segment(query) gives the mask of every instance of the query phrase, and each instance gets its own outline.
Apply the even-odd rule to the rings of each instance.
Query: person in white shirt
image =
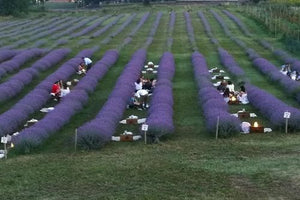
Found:
[[[142,89],[143,84],[140,78],[136,80],[138,81],[135,82],[135,92],[137,92],[137,91]]]
[[[142,105],[142,108],[145,109],[149,107],[148,102],[147,104],[148,96],[148,90],[142,89],[138,90],[135,94],[135,95],[139,100],[140,105]]]
[[[226,87],[228,88],[230,93],[234,93],[235,92],[234,88],[234,84],[230,81],[229,80]]]
[[[82,59],[86,67],[87,72],[91,67],[92,65],[92,60],[90,58],[86,57],[82,57]]]
[[[247,94],[244,86],[243,85],[240,87],[241,89],[237,97],[238,99],[241,103],[242,104],[248,104],[249,102],[248,97],[247,99]]]

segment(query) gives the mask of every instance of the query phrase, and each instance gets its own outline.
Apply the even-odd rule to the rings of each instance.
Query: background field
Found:
[[[61,12],[34,13],[27,17],[35,20],[41,18],[45,22],[56,16],[61,18],[68,17],[75,19],[81,17],[112,15],[125,14],[123,18],[100,37],[90,39],[91,33],[70,40],[66,43],[56,47],[68,47],[72,49],[72,53],[59,64],[43,73],[14,98],[1,104],[0,111],[2,113],[9,109],[40,82],[63,63],[77,54],[80,50],[98,45],[101,47],[91,58],[95,61],[100,60],[106,50],[117,48],[136,25],[144,13],[150,10],[151,16],[133,38],[132,42],[120,50],[120,55],[117,62],[99,83],[94,93],[90,94],[89,102],[84,109],[71,118],[70,122],[59,131],[51,136],[41,147],[28,155],[21,155],[11,150],[8,159],[0,161],[0,195],[6,199],[84,199],[88,198],[93,199],[299,199],[298,189],[300,185],[299,166],[300,139],[297,133],[284,134],[282,129],[266,134],[239,135],[233,138],[215,140],[213,135],[206,133],[204,118],[198,102],[197,88],[194,79],[191,61],[192,50],[188,37],[183,13],[188,10],[191,17],[198,49],[205,57],[209,67],[217,66],[224,69],[220,63],[216,47],[209,41],[197,12],[203,11],[211,26],[214,37],[218,39],[222,47],[228,51],[245,71],[251,83],[267,91],[283,101],[298,108],[299,104],[278,85],[273,83],[252,66],[251,62],[240,47],[224,34],[223,30],[209,11],[213,9],[222,16],[234,36],[240,39],[274,64],[279,67],[283,62],[256,42],[255,38],[262,38],[268,41],[276,48],[286,48],[265,27],[243,13],[237,7],[219,7],[195,5],[168,6],[164,5],[153,5],[149,7],[135,6],[111,7],[98,10]],[[176,20],[174,28],[172,52],[176,62],[176,72],[173,80],[175,133],[163,138],[159,144],[144,145],[142,141],[131,143],[110,143],[98,151],[82,151],[74,152],[73,136],[75,128],[94,118],[107,99],[124,67],[133,53],[145,43],[158,11],[164,12],[151,46],[147,49],[147,60],[158,63],[164,51],[168,50],[167,46],[169,14],[173,9],[176,13]],[[226,9],[242,19],[254,37],[246,37],[235,23],[223,13],[221,9]],[[132,12],[137,12],[137,17],[118,35],[105,45],[100,43],[111,33],[117,30]],[[232,112],[245,108],[258,114],[258,120],[266,126],[271,125],[253,106],[243,106],[231,107]],[[56,41],[67,37],[52,39],[47,35],[41,48],[49,48],[56,44]],[[138,126],[124,127],[120,125],[117,129],[116,136],[126,130],[138,131]],[[146,112],[141,112],[126,110],[124,117],[134,114],[146,116]],[[1,39],[3,46],[15,43],[15,39],[11,38],[6,40]],[[32,47],[35,41],[19,46],[20,49]],[[113,18],[108,18],[98,29],[109,23]],[[88,39],[86,44],[77,44],[83,39]],[[86,24],[82,29],[93,24],[95,20]],[[22,68],[29,67],[32,61],[26,63]],[[36,112],[33,117],[43,117]],[[1,20],[23,20],[21,19],[0,19]]]

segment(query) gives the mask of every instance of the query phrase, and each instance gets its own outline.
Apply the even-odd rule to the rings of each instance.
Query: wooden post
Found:
[[[217,118],[216,132],[216,141],[218,139],[219,125],[219,115]]]
[[[75,130],[75,145],[74,143],[75,147],[74,145],[75,151],[76,153],[77,149],[77,127]]]
[[[288,118],[286,118],[285,131],[286,135],[288,132]]]
[[[146,145],[147,143],[147,131],[144,131],[144,141]]]
[[[7,158],[7,152],[8,154],[7,149],[7,145],[8,144],[4,143],[4,155],[6,160]]]

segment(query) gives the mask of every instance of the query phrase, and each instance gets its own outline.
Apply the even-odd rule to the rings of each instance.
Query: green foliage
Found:
[[[3,15],[18,15],[22,13],[27,13],[28,11],[31,0],[0,0],[0,14]]]

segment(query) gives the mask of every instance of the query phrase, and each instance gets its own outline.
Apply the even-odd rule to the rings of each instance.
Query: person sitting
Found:
[[[86,70],[84,64],[85,63],[80,63],[82,64],[79,64],[77,72],[77,74],[81,75],[82,74],[86,74]]]
[[[151,78],[150,81],[152,85],[152,89],[155,88],[157,80],[153,78]]]
[[[280,72],[285,75],[287,75],[288,71],[287,69],[288,63],[285,63],[285,64],[281,66],[281,68]]]
[[[60,97],[63,97],[70,93],[70,90],[66,83],[62,83],[61,81],[61,86],[62,84],[61,89]]]
[[[133,93],[128,102],[127,107],[128,108],[132,108],[141,109],[141,105],[137,99],[135,95],[135,93]]]
[[[223,80],[217,88],[218,91],[222,93],[224,92],[227,86],[227,81],[225,80]]]
[[[82,57],[83,62],[86,67],[86,71],[87,71],[91,68],[92,64],[92,60],[90,58],[86,57]]]
[[[230,81],[228,81],[226,88],[228,88],[230,93],[234,94],[235,90],[234,87],[235,87],[233,83]]]
[[[149,95],[148,91],[144,89],[142,89],[138,90],[135,94],[135,97],[137,97],[142,108],[145,109],[149,107],[148,102],[148,95]]]
[[[228,103],[229,102],[232,95],[229,90],[229,88],[227,88],[224,90],[223,97],[225,102]]]
[[[135,83],[135,92],[137,92],[137,91],[142,89],[143,83],[140,77],[138,80],[137,78],[137,81]]]
[[[243,104],[247,104],[250,102],[248,100],[246,91],[244,86],[243,85],[240,87],[240,91],[237,97],[238,98],[238,102],[239,101]]]
[[[142,89],[145,89],[149,91],[150,93],[152,89],[152,84],[149,79],[146,79],[142,87]]]
[[[51,96],[53,97],[55,101],[58,101],[60,99],[60,95],[61,91],[60,90],[60,86],[59,81],[56,81],[52,86],[51,92]]]
[[[299,81],[300,79],[300,74],[297,70],[296,73],[296,79],[294,80]]]

